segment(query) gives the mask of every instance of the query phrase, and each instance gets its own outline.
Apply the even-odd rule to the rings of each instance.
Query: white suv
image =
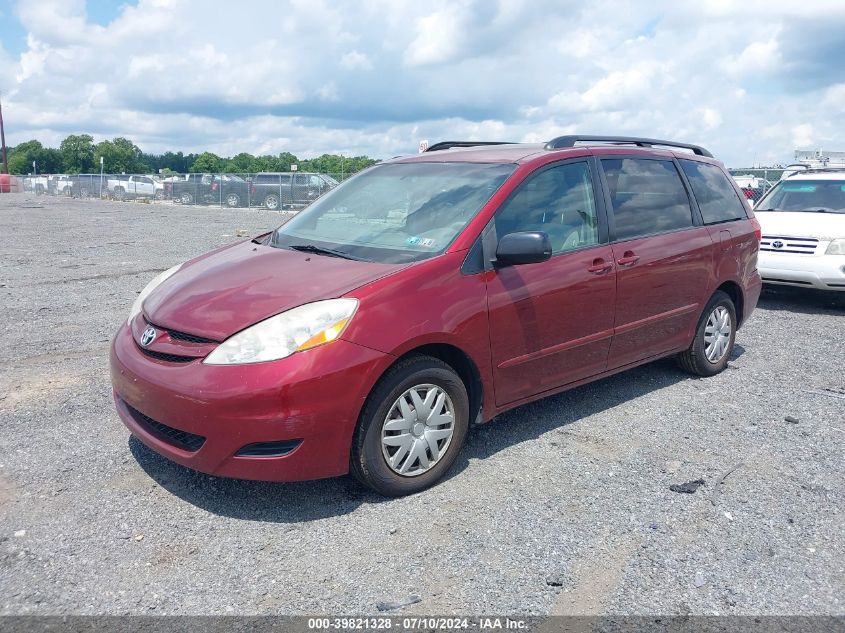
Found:
[[[823,169],[807,169],[793,174],[778,182],[755,206],[755,214],[763,228],[757,268],[765,283],[782,284],[828,290],[845,291],[845,168]]]

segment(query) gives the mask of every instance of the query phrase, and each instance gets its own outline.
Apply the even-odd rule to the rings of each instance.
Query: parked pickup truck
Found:
[[[256,199],[255,195],[255,186],[249,182],[238,176],[226,174],[207,174],[193,173],[169,179],[165,182],[165,196],[183,204],[221,204],[230,207],[240,207],[253,204]]]
[[[301,172],[263,172],[255,175],[252,180],[255,191],[254,196],[256,203],[272,210],[280,209],[284,206],[303,206],[309,204],[325,192],[337,186],[338,182],[329,176],[321,174]]]
[[[164,195],[164,188],[162,183],[152,176],[136,175],[109,175],[104,185],[104,189],[115,198],[120,200],[124,199],[144,197],[149,198],[163,199]]]

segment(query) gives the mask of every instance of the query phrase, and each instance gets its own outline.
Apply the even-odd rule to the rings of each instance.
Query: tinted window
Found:
[[[495,224],[498,237],[517,231],[543,231],[549,234],[554,254],[598,243],[597,217],[590,173],[587,163],[579,162],[557,166],[541,172],[523,184],[513,197],[508,200],[495,216]]]
[[[615,224],[616,239],[623,240],[646,235],[681,229],[692,226],[692,215],[688,197],[682,181],[672,161],[623,158],[602,160],[610,194]]]
[[[687,160],[679,160],[680,164],[689,181],[703,217],[705,224],[710,224],[720,222],[746,218],[745,204],[739,198],[727,177],[718,167],[705,163]]]

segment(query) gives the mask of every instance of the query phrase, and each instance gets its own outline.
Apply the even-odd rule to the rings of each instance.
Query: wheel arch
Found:
[[[402,353],[379,377],[376,383],[395,365],[413,356],[430,356],[442,361],[451,367],[459,375],[467,390],[470,410],[469,421],[471,425],[482,418],[483,392],[483,385],[480,372],[474,360],[465,352],[456,346],[446,343],[426,343],[412,348]]]
[[[725,281],[715,289],[719,291],[725,292],[730,297],[734,304],[736,312],[737,322],[737,330],[743,324],[745,316],[744,309],[744,295],[741,286],[733,280]]]

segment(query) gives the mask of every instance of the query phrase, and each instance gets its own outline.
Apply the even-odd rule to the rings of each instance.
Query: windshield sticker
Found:
[[[406,243],[411,246],[421,246],[427,248],[431,248],[435,246],[435,240],[428,238],[422,238],[415,236],[407,238]]]
[[[799,184],[796,183],[792,184],[783,184],[783,190],[789,192],[812,192],[816,191],[817,187],[816,185],[808,184]]]

